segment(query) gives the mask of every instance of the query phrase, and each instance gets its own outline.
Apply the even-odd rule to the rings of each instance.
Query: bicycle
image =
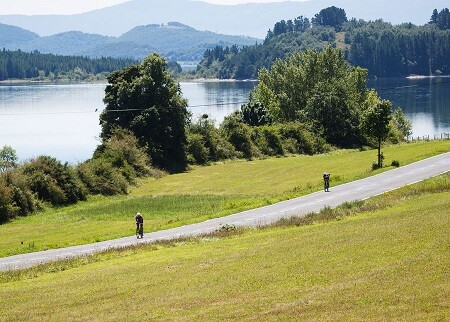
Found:
[[[137,224],[136,231],[136,235],[138,239],[143,238],[143,223],[135,223]]]

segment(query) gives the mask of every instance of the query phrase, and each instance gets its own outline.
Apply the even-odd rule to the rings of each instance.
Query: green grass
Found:
[[[252,320],[264,321],[307,320],[373,321],[410,320],[446,321],[450,319],[449,237],[450,227],[450,175],[446,174],[366,201],[340,207],[334,219],[326,215],[299,227],[293,221],[288,226],[246,230],[242,233],[225,238],[202,238],[189,241],[125,249],[58,264],[50,264],[18,273],[14,272],[0,274],[0,321],[25,320],[79,321],[169,320],[179,321]]]
[[[157,180],[148,179],[144,181],[127,196],[109,197],[95,197],[73,206],[56,209],[51,209],[0,226],[0,257],[29,252],[89,243],[127,236],[134,234],[134,213],[139,212],[143,213],[145,220],[145,232],[154,231],[202,221],[265,205],[289,198],[302,195],[319,190],[322,184],[321,175],[325,170],[332,173],[331,185],[336,185],[375,174],[371,170],[372,163],[376,158],[376,151],[363,151],[342,150],[328,154],[313,156],[299,156],[250,161],[241,161],[229,162],[206,167],[198,167],[186,173],[167,176]],[[395,159],[403,165],[440,153],[450,151],[450,141],[435,141],[385,147],[383,151],[386,158],[385,163],[389,164]]]

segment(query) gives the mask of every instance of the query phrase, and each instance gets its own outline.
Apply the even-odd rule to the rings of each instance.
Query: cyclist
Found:
[[[138,212],[135,217],[136,225],[136,234],[137,238],[143,238],[143,223],[144,221],[142,215]]]
[[[330,173],[324,172],[323,176],[324,184],[324,188],[325,192],[329,192],[329,185],[330,177]]]

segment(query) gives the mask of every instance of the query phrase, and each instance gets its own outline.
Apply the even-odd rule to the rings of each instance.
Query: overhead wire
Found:
[[[98,109],[86,111],[72,111],[50,112],[26,112],[20,113],[0,113],[0,116],[8,116],[31,115],[47,115],[70,114],[80,114],[95,113],[102,112]],[[389,87],[376,89],[376,91],[385,91],[399,89],[437,85],[450,83],[450,79],[449,81],[432,82],[402,86]],[[208,104],[190,105],[186,108],[210,107],[221,106],[235,106],[245,104],[249,102],[247,101],[243,102],[221,103],[212,104]],[[104,110],[108,113],[117,112],[124,112],[139,111],[142,109],[116,109],[114,110]]]
[[[77,114],[98,113],[103,111],[96,109],[94,111],[90,110],[82,111],[72,111],[50,112],[32,112],[24,113],[26,112],[20,113],[0,113],[0,116],[4,116],[31,115],[47,115],[70,114]],[[208,104],[190,105],[186,108],[208,107],[223,106],[232,106],[245,104],[249,102],[233,102],[231,103],[224,103]],[[123,112],[140,111],[143,109],[116,109],[114,110],[103,110],[108,113],[117,112]]]

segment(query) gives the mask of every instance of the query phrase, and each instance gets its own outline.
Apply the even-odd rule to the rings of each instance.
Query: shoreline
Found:
[[[411,76],[407,76],[406,79],[419,79],[436,78],[449,78],[450,76],[450,75],[409,75]]]

